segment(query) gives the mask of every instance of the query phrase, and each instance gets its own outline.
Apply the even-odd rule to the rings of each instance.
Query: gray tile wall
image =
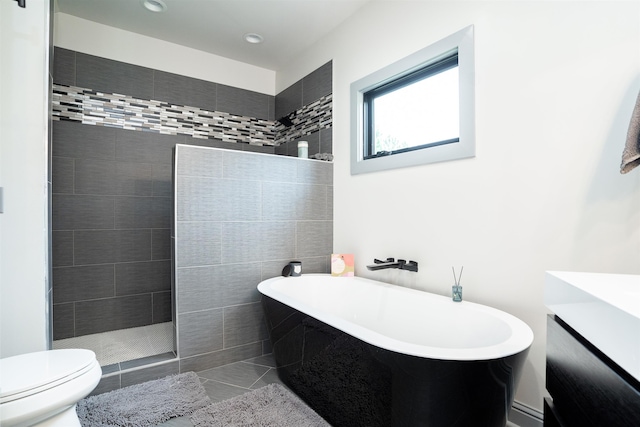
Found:
[[[332,61],[330,61],[281,92],[276,95],[276,105],[275,118],[277,119],[287,115],[294,111],[299,109],[307,105],[324,96],[332,93]]]
[[[168,321],[172,321],[170,280],[171,236],[173,204],[171,163],[173,146],[177,143],[204,143],[208,145],[229,145],[235,148],[241,145],[192,138],[85,125],[76,122],[53,121],[53,194],[52,198],[54,339],[59,339]],[[243,143],[242,147],[254,147]],[[229,211],[234,216],[239,212]]]
[[[196,79],[110,60],[56,47],[54,102],[53,114],[54,120],[73,120],[94,125],[116,127],[169,134],[189,135],[198,138],[265,145],[263,152],[272,152],[271,144],[277,147],[275,153],[281,155],[297,155],[297,143],[302,140],[309,141],[309,155],[320,153],[332,153],[332,61],[327,63],[281,92],[276,97]],[[274,121],[274,117],[288,117],[295,125],[288,127]],[[238,115],[241,123],[237,126]]]
[[[255,92],[179,75],[164,72],[56,47],[54,55],[54,83],[93,89],[101,92],[122,94],[146,100],[164,101],[179,105],[185,105],[267,120],[275,120],[275,97]]]
[[[170,274],[170,231],[172,224],[171,166],[173,145],[184,142],[185,137],[132,132],[119,129],[89,126],[73,122],[53,121],[53,196],[52,200],[54,339],[59,339],[106,331],[171,321]]]
[[[54,340],[172,320],[170,272],[173,199],[172,188],[172,152],[176,143],[230,148],[240,150],[274,153],[274,148],[224,142],[216,139],[198,140],[182,135],[164,135],[148,132],[137,132],[103,126],[91,126],[72,121],[53,121],[52,173],[53,332]],[[126,64],[55,47],[53,72],[54,83],[66,85],[81,85],[100,91],[121,93],[149,99],[153,98],[178,104],[199,105],[208,108],[228,108],[231,114],[249,114],[269,120],[275,110],[275,97]]]
[[[276,95],[275,100],[275,118],[289,117],[293,119],[296,114],[321,98],[332,95],[332,60]],[[308,154],[327,153],[332,154],[332,128],[331,119],[329,122],[319,126],[318,130],[307,132],[303,129],[295,132],[290,132],[281,125],[278,130],[279,136],[275,150],[276,155],[297,156],[297,143],[303,140],[308,142]]]
[[[212,110],[207,110],[189,105],[185,106],[165,101],[147,100],[117,93],[100,92],[89,88],[56,84],[53,89],[52,110],[52,119],[82,122],[84,124],[171,135],[187,135],[194,138],[205,139],[218,139],[223,141],[261,146],[274,146],[276,142],[276,128],[274,122],[249,116]],[[248,92],[235,93],[221,85],[218,89],[219,105],[224,104],[235,111],[240,110],[239,105],[245,103],[248,111],[266,110],[265,95]],[[307,108],[297,117],[298,125],[293,131],[312,130],[331,122],[326,117],[330,114],[331,100],[327,99],[314,109]],[[287,138],[290,132],[286,132],[279,138]],[[186,92],[180,98],[184,98],[190,94]],[[236,98],[233,103],[229,102],[232,97]],[[193,102],[201,102],[198,98]]]
[[[65,120],[53,122],[52,163],[52,226],[54,339],[174,320],[168,268],[172,259],[171,226],[173,222],[172,149],[179,144],[272,154],[276,153],[274,147],[245,144],[88,125]],[[176,262],[186,289],[175,310],[184,316],[180,371],[204,369],[270,352],[255,286],[262,279],[280,274],[284,262],[302,255],[306,272],[327,272],[331,250],[332,208],[331,164],[307,161],[305,166],[291,166],[300,160],[225,151],[225,176],[219,176],[217,168],[202,162],[209,157],[191,159],[193,194],[200,194],[198,204],[178,213],[188,219],[177,232],[194,242],[180,241]],[[55,48],[53,78],[55,84],[89,87],[97,91],[110,92],[270,120],[275,120],[276,97]],[[299,86],[307,88],[302,103],[312,96],[323,96],[331,86],[330,64],[302,79]],[[222,195],[231,203],[224,209],[216,209],[205,190],[206,178],[227,182],[239,180],[248,186],[227,186]],[[309,153],[331,152],[331,128],[304,137],[310,144]],[[295,141],[289,154],[285,145],[278,154],[298,155]],[[302,197],[301,205],[292,202],[291,196]],[[306,246],[308,236],[319,240]],[[246,202],[261,200],[259,208]],[[211,221],[217,221],[220,228],[211,227]],[[278,243],[283,236],[289,240],[283,244]],[[242,222],[265,222],[259,225]]]
[[[327,162],[179,145],[176,149],[175,291],[178,333],[178,348],[181,370],[201,370],[270,351],[257,284],[261,281],[281,274],[282,268],[292,259],[302,260],[304,273],[328,272],[332,245],[333,222],[332,213],[333,165]]]

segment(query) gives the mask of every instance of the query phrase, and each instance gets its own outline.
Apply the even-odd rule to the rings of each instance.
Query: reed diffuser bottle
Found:
[[[452,298],[454,302],[461,302],[462,300],[462,286],[460,285],[460,281],[462,274],[463,268],[462,266],[461,271],[459,276],[456,280],[456,276],[454,267],[452,267],[454,278],[454,283],[455,283],[452,287]]]

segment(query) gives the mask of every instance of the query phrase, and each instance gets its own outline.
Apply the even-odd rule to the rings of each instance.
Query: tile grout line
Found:
[[[250,362],[246,360],[242,360],[244,361],[240,361],[240,363],[244,363],[250,365],[254,365],[264,367],[271,369],[276,369],[272,366],[268,365],[259,363],[251,362]]]
[[[256,384],[271,371],[271,368],[270,368],[263,374],[253,383],[251,385],[249,388],[252,389],[252,387]]]
[[[246,390],[251,391],[251,389],[246,387],[235,384],[228,382],[218,380],[210,379],[203,377],[198,376],[201,378],[206,379],[205,383],[212,382],[222,384],[239,388]]]

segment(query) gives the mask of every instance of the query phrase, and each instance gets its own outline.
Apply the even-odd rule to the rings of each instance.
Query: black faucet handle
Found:
[[[377,264],[381,264],[386,263],[393,262],[396,260],[393,258],[387,258],[386,261],[381,260],[377,259],[374,259],[374,263]]]
[[[407,263],[402,264],[400,268],[406,270],[416,272],[418,271],[418,262],[409,260],[411,261]]]

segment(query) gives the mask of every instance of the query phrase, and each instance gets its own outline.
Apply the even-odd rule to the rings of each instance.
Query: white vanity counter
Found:
[[[579,333],[627,372],[640,381],[640,275],[548,271],[545,278],[545,305],[556,315]]]

